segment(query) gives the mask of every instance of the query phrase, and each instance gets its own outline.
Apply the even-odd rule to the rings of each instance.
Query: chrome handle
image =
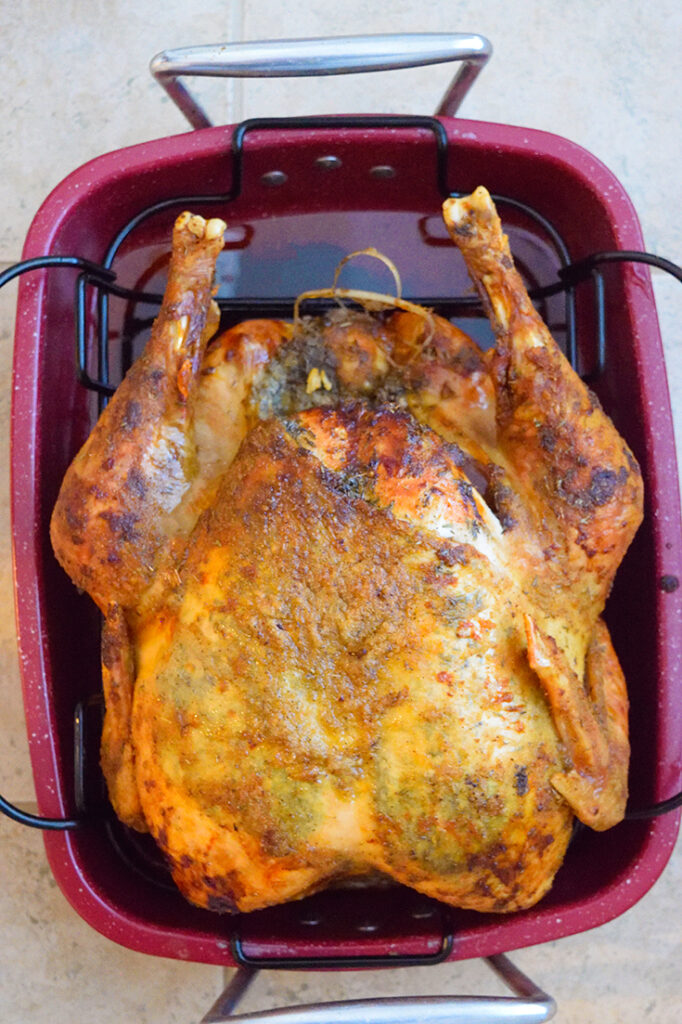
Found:
[[[238,1021],[247,1024],[417,1024],[450,1024],[456,1022],[467,1024],[540,1024],[552,1019],[556,1012],[556,1002],[526,976],[503,954],[487,957],[486,961],[515,995],[511,997],[464,996],[456,997],[399,997],[305,1005],[234,1016],[232,1011],[258,972],[248,968],[238,968],[222,995],[202,1019],[201,1024],[220,1024],[227,1021]]]
[[[209,127],[212,123],[200,105],[179,78],[183,76],[212,77],[288,77],[321,76],[396,69],[456,61],[461,64],[436,111],[436,115],[453,116],[482,68],[491,56],[492,46],[485,37],[474,34],[450,33],[416,33],[246,42],[208,45],[164,51],[156,55],[150,63],[150,71],[195,129]]]

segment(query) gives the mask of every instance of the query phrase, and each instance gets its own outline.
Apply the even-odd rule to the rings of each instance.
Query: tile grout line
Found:
[[[238,124],[243,118],[243,78],[232,78],[227,81],[225,92],[225,102],[226,124]],[[228,38],[230,42],[239,42],[244,41],[244,6],[242,2],[232,4],[228,26]]]

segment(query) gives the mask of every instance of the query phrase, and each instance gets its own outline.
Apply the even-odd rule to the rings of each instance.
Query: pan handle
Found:
[[[510,997],[465,996],[399,997],[303,1005],[262,1012],[233,1015],[233,1011],[258,972],[249,968],[239,968],[218,1000],[202,1019],[201,1024],[220,1024],[231,1020],[248,1024],[416,1024],[450,1024],[455,1021],[464,1024],[538,1024],[553,1019],[557,1009],[555,1001],[524,974],[503,954],[486,957],[486,962],[515,995]]]
[[[211,127],[212,123],[198,102],[178,79],[182,76],[213,77],[289,77],[322,76],[388,70],[457,61],[461,64],[436,111],[436,115],[453,116],[482,68],[492,54],[492,44],[482,35],[457,33],[416,33],[244,42],[207,45],[163,51],[155,56],[150,63],[150,71],[195,129]]]

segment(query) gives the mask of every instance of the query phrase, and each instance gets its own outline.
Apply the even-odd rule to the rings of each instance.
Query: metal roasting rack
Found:
[[[447,183],[448,136],[438,117],[368,115],[347,117],[265,118],[247,120],[234,129],[231,146],[232,184],[228,191],[211,194],[185,194],[148,205],[125,224],[111,240],[100,263],[74,255],[52,255],[24,260],[0,273],[0,287],[19,276],[41,268],[78,270],[73,301],[75,370],[80,385],[96,396],[101,411],[147,335],[162,296],[135,282],[120,281],[117,260],[126,243],[142,225],[160,213],[217,206],[228,208],[240,196],[244,182],[244,143],[251,132],[318,130],[416,128],[431,131],[436,148],[433,172],[441,199],[465,193],[451,190]],[[204,48],[159,55],[152,63],[152,71],[195,128],[211,125],[204,112],[177,77],[186,74],[337,74],[453,59],[464,61],[437,113],[452,115],[492,50],[483,37],[469,37],[453,57],[451,42],[427,62],[423,48],[436,42],[418,36],[420,57],[413,46],[393,60],[398,37],[375,37],[367,50],[356,42],[354,59],[348,58],[348,39],[299,41],[278,45],[282,53],[279,63],[260,43],[233,47],[236,64],[225,64],[225,48]],[[535,224],[554,250],[557,266],[554,280],[539,280],[516,259],[534,301],[572,365],[586,382],[598,381],[609,365],[608,268],[619,263],[643,263],[682,279],[682,269],[664,258],[640,251],[602,251],[572,262],[564,239],[549,220],[530,205],[506,194],[492,196],[502,217],[519,215]],[[519,971],[503,953],[484,959],[514,995],[510,997],[431,997],[427,999],[380,999],[288,1008],[264,1014],[247,1014],[238,1019],[261,1022],[272,1019],[283,1024],[346,1024],[363,1019],[381,1024],[405,1024],[416,1019],[433,1024],[448,1021],[546,1021],[555,1015],[555,1001]],[[73,715],[74,771],[73,814],[63,818],[44,817],[19,808],[0,796],[0,811],[22,825],[49,831],[104,829],[122,861],[157,889],[175,889],[161,854],[153,844],[119,824],[108,803],[97,759],[102,711],[101,695],[77,702]],[[202,1024],[228,1020],[261,967],[307,968],[357,966],[336,957],[250,963],[236,934],[230,943],[237,970],[222,995],[202,1019]],[[223,328],[248,317],[291,317],[296,297],[234,296],[217,293]],[[477,296],[465,292],[458,295],[409,295],[409,299],[455,321],[488,323]],[[386,966],[445,961],[453,938],[444,912],[442,947],[428,957],[376,959],[365,966]],[[580,317],[576,308],[580,294],[589,296],[593,318],[593,340],[587,365],[580,341]],[[664,815],[682,806],[681,791],[669,799],[647,806],[627,806],[626,821]],[[111,299],[126,302],[115,369],[111,351]],[[331,300],[308,300],[305,311],[316,315],[329,307]],[[670,592],[680,587],[676,576],[661,578],[659,587]],[[419,225],[424,245],[449,244],[438,238],[430,238],[426,225]],[[268,184],[274,188],[283,183],[278,170],[272,170]],[[431,904],[411,909],[413,916],[434,912]],[[368,68],[369,52],[375,53],[383,46],[381,58]],[[549,300],[562,297],[560,316],[554,303],[550,316]],[[381,173],[389,178],[393,168],[384,166]]]

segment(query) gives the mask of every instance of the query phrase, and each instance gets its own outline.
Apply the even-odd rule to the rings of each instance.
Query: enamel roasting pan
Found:
[[[47,856],[58,885],[83,919],[114,941],[148,954],[244,968],[223,1008],[233,1004],[250,970],[260,967],[374,967],[486,956],[530,1007],[528,1020],[549,1020],[554,1006],[499,954],[589,929],[619,915],[641,898],[663,870],[674,844],[680,816],[673,808],[682,764],[682,544],[676,462],[663,356],[649,271],[636,213],[618,180],[588,152],[553,134],[456,118],[457,105],[491,52],[483,37],[430,35],[331,39],[199,48],[158,55],[151,70],[189,119],[194,131],[107,154],[72,172],[47,198],[30,227],[21,264],[3,276],[21,275],[15,345],[11,464],[17,616],[23,687],[39,819],[2,802],[12,816],[44,828]],[[301,290],[328,285],[342,255],[373,244],[394,259],[403,275],[403,293],[452,317],[485,345],[491,340],[460,260],[439,221],[444,196],[471,190],[481,183],[495,196],[517,262],[553,332],[630,444],[644,471],[646,518],[618,574],[606,615],[628,681],[632,710],[631,817],[607,833],[578,830],[552,890],[535,908],[508,916],[451,910],[408,890],[381,887],[336,889],[284,907],[227,917],[193,908],[177,893],[153,845],[123,828],[106,808],[97,758],[100,717],[99,619],[89,599],[77,592],[51,555],[48,520],[64,473],[125,369],[144,344],[163,287],[171,225],[182,208],[228,221],[228,242],[218,267],[219,299],[225,324],[251,316],[290,315],[292,298]],[[363,116],[250,121],[234,127],[214,127],[178,77],[182,75],[332,74],[452,60],[463,61],[436,117]],[[360,284],[386,292],[388,285],[362,266]],[[418,1012],[434,1020],[447,1009],[435,1000]]]

